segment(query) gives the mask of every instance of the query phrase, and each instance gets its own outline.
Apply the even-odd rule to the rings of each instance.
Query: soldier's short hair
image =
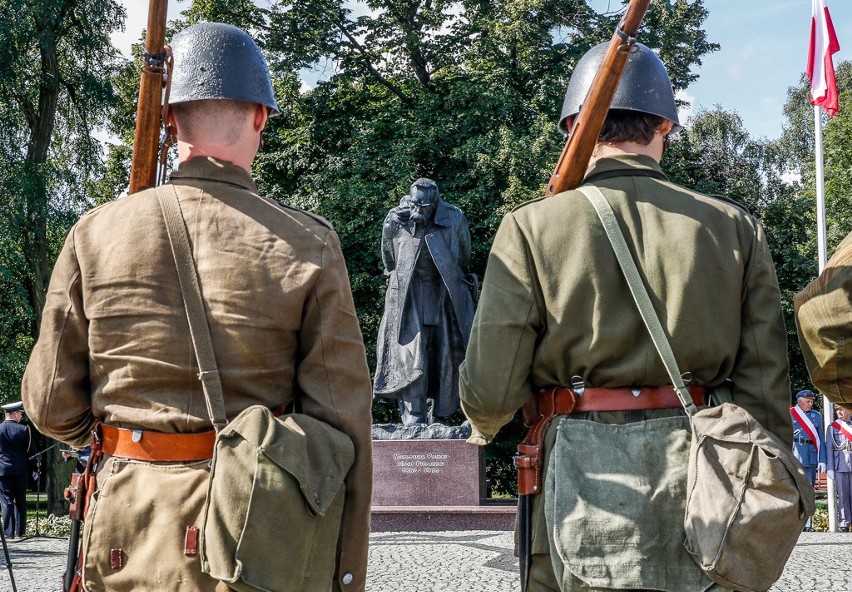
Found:
[[[645,145],[650,144],[661,125],[666,121],[663,117],[635,111],[614,109],[609,111],[599,137],[599,142],[611,143],[634,142]]]

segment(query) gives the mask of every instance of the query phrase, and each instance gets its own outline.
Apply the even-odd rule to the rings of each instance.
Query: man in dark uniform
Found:
[[[32,439],[29,427],[20,423],[23,416],[23,402],[17,402],[4,405],[5,419],[0,426],[0,510],[2,510],[4,532],[7,537],[24,536],[26,528],[26,493],[29,475],[28,454],[32,443]]]
[[[790,408],[793,431],[793,449],[795,457],[801,462],[810,483],[814,484],[818,473],[824,473],[826,468],[826,448],[824,444],[823,431],[824,427],[822,414],[813,408],[815,396],[812,391],[806,389],[796,393],[796,404]],[[812,531],[812,518],[808,517],[804,530],[808,532]]]
[[[461,378],[461,403],[482,444],[489,442],[530,398],[535,387],[562,386],[560,394],[577,401],[572,413],[556,419],[544,434],[544,493],[533,496],[529,591],[666,590],[701,592],[718,589],[685,552],[683,524],[688,443],[669,447],[671,434],[688,430],[688,421],[632,296],[602,224],[587,197],[575,190],[525,203],[504,217],[493,242]],[[677,108],[666,69],[654,51],[638,43],[631,52],[585,176],[584,185],[595,187],[612,207],[672,347],[680,371],[690,373],[690,395],[702,405],[707,393],[732,400],[785,442],[791,442],[787,351],[778,284],[761,223],[736,204],[680,187],[669,181],[659,166],[670,133],[678,128]],[[565,99],[559,129],[569,132],[606,50],[606,43],[591,49],[576,65]],[[625,452],[600,437],[593,444],[583,434],[616,434],[644,462],[624,468]],[[593,491],[598,497],[564,496],[569,491]],[[667,462],[683,471],[682,479],[673,480]]]

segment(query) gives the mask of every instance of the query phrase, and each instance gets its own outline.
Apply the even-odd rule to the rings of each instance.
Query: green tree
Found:
[[[114,0],[0,0],[0,10],[5,16],[0,35],[0,119],[0,190],[6,198],[0,205],[0,294],[2,298],[2,336],[0,340],[0,396],[5,400],[18,398],[21,374],[38,329],[48,280],[55,256],[69,226],[87,206],[86,187],[100,164],[100,148],[92,133],[97,123],[109,118],[112,99],[110,78],[119,59],[108,35],[122,24],[123,8]],[[54,509],[61,507],[61,483],[49,477],[49,505]]]

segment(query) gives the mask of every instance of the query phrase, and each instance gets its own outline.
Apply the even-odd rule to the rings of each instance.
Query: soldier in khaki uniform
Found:
[[[659,418],[686,418],[629,290],[598,216],[589,201],[576,190],[523,204],[505,216],[493,242],[461,378],[461,407],[481,437],[477,443],[488,443],[529,399],[534,388],[557,385],[571,387],[586,411],[557,418],[545,434],[545,473],[558,428],[578,456],[595,456],[573,432],[582,423],[620,424],[635,432],[648,457],[665,458],[665,443],[641,440],[641,428]],[[648,48],[638,43],[628,62],[583,183],[598,187],[612,206],[671,344],[681,371],[690,372],[693,400],[726,385],[734,401],[787,443],[791,438],[786,340],[777,280],[761,224],[736,204],[679,187],[668,180],[659,167],[668,135],[679,126],[672,88],[661,60]],[[626,504],[640,497],[651,509],[645,522],[614,532],[606,530],[616,519],[623,520],[621,507],[599,507],[601,539],[580,531],[567,534],[579,543],[573,551],[554,548],[554,538],[546,526],[547,494],[534,495],[529,591],[647,589],[686,592],[718,589],[683,550],[682,516],[654,509],[675,505],[681,492],[659,491],[635,466],[634,489]],[[587,52],[576,68],[567,92],[560,128],[568,132],[606,49],[604,44]],[[625,482],[591,458],[596,480],[606,483]],[[671,541],[658,541],[651,532],[660,523],[671,523]],[[656,491],[660,498],[648,498],[648,491]],[[599,410],[611,402],[610,411]]]
[[[355,461],[345,481],[345,507],[339,540],[323,541],[338,551],[332,590],[363,591],[365,587],[371,489],[371,381],[338,236],[325,219],[260,197],[249,171],[268,117],[278,113],[267,68],[260,51],[248,35],[232,26],[205,22],[182,31],[173,41],[175,64],[169,118],[177,135],[180,166],[171,176],[186,223],[206,310],[229,419],[250,405],[263,405],[275,410],[295,408],[346,433],[354,443]],[[53,271],[38,340],[26,371],[21,391],[33,421],[42,432],[79,448],[88,444],[94,423],[100,419],[112,433],[137,443],[161,443],[160,453],[177,450],[183,441],[211,429],[172,252],[155,190],[146,190],[97,208],[83,216],[70,232]],[[186,526],[199,525],[209,471],[208,460],[159,463],[156,450],[148,459],[114,456],[105,444],[105,456],[98,469],[98,488],[84,526],[83,546],[87,551],[83,576],[87,590],[218,590],[227,588],[201,572],[199,558],[184,542]],[[269,531],[268,546],[276,549],[301,533]]]
[[[823,394],[836,404],[852,405],[852,232],[841,243],[821,274],[795,297],[795,310],[799,341],[812,382]]]

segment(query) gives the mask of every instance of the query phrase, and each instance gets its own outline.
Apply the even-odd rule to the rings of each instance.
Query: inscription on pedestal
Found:
[[[374,476],[372,506],[478,506],[484,495],[484,461],[481,447],[468,444],[463,440],[388,440],[373,442]]]

